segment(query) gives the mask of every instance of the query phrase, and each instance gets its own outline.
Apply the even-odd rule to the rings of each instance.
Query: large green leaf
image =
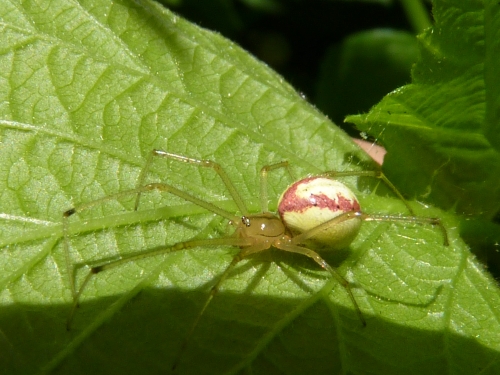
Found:
[[[305,101],[275,73],[220,36],[198,28],[150,1],[37,1],[23,3],[1,0],[1,57],[0,240],[0,367],[5,374],[169,373],[176,354],[218,274],[226,267],[238,249],[229,247],[203,248],[143,259],[96,275],[85,290],[70,331],[64,326],[72,303],[62,239],[62,212],[70,207],[134,187],[150,150],[158,148],[198,158],[211,158],[221,163],[254,213],[258,208],[258,180],[260,166],[289,159],[297,176],[328,170],[359,169],[372,166],[348,138]],[[260,373],[270,374],[341,373],[498,373],[500,297],[496,286],[457,236],[455,217],[412,203],[419,216],[441,216],[449,231],[450,246],[444,247],[441,232],[425,225],[367,223],[349,250],[325,256],[351,283],[368,325],[363,328],[344,289],[306,258],[274,251],[241,263],[209,306],[186,349],[177,372],[183,374]],[[84,265],[187,239],[225,236],[225,221],[175,197],[152,193],[144,196],[138,213],[133,211],[134,197],[112,200],[72,218],[70,242],[78,285],[88,270]],[[152,166],[147,181],[167,181],[198,196],[235,210],[223,187],[212,171],[157,159]],[[403,204],[366,179],[348,179],[368,213],[405,213]],[[272,206],[289,181],[286,174],[278,170],[270,176]]]
[[[425,199],[445,209],[453,208],[457,212],[492,218],[500,209],[500,94],[500,8],[497,0],[479,1],[453,0],[449,1],[436,1],[433,13],[437,24],[420,36],[421,56],[412,73],[413,82],[387,96],[366,115],[348,116],[348,121],[354,122],[360,129],[371,134],[382,142],[388,151],[383,167],[391,179],[410,195]]]

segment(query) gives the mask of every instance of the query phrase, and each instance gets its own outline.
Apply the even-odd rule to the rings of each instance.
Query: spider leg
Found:
[[[291,244],[303,244],[306,240],[311,239],[315,237],[320,233],[346,221],[351,220],[363,220],[364,213],[357,211],[348,211],[346,212],[302,233],[295,236],[291,239]]]
[[[83,282],[77,292],[69,315],[67,319],[66,327],[69,331],[76,310],[79,304],[79,300],[83,292],[93,275],[97,274],[103,271],[118,267],[126,263],[152,257],[174,252],[198,247],[213,246],[248,246],[250,241],[249,239],[231,237],[233,238],[221,238],[194,240],[186,241],[177,243],[171,246],[162,246],[137,254],[91,267]],[[238,255],[234,258],[237,259]],[[219,282],[217,286],[221,283]]]
[[[363,326],[366,326],[366,320],[362,314],[358,304],[355,299],[350,286],[349,282],[341,275],[338,272],[335,268],[331,266],[317,253],[309,248],[303,247],[290,243],[277,242],[273,246],[281,250],[300,254],[304,255],[314,260],[317,264],[330,273],[331,276],[335,279],[345,288]]]
[[[144,167],[139,176],[137,187],[144,185],[144,181],[147,173],[155,157],[158,157],[175,160],[181,162],[201,167],[213,169],[220,177],[243,216],[248,216],[248,210],[243,200],[223,168],[217,163],[210,160],[203,160],[191,158],[155,149],[150,154]],[[136,197],[135,210],[137,210],[142,192],[138,192]]]
[[[175,360],[172,366],[172,370],[174,370],[178,367],[181,357],[185,350],[190,339],[206,309],[217,293],[222,283],[226,280],[230,273],[237,264],[238,263],[249,255],[269,249],[270,245],[268,242],[263,242],[253,245],[250,244],[255,240],[248,238],[239,239],[243,244],[243,240],[247,242],[245,245],[239,244],[235,246],[244,246],[239,253],[235,255],[231,262],[220,276],[216,284],[212,287],[208,296],[202,308],[195,319],[178,352],[175,358]]]
[[[410,206],[408,202],[402,195],[396,187],[385,175],[382,171],[378,170],[373,170],[371,171],[328,171],[320,174],[320,176],[333,177],[331,178],[344,177],[354,176],[363,177],[371,177],[379,179],[383,181],[393,192],[405,205],[409,212],[411,216],[416,216],[413,210]]]
[[[202,200],[190,194],[165,183],[153,183],[133,189],[121,192],[98,199],[75,207],[68,210],[63,213],[63,231],[66,269],[67,269],[73,300],[77,300],[77,294],[75,284],[74,275],[70,272],[72,263],[71,261],[69,241],[69,217],[109,201],[132,195],[155,190],[170,193],[195,204],[205,209],[228,219],[231,223],[236,223],[240,221],[240,217],[236,216],[225,210],[211,203]]]
[[[448,234],[446,229],[439,218],[424,217],[416,216],[379,215],[366,214],[359,211],[348,211],[311,229],[293,237],[292,242],[296,244],[301,244],[308,239],[313,238],[321,232],[327,230],[332,227],[348,220],[358,219],[364,221],[393,222],[398,222],[420,224],[428,224],[439,227],[443,236],[443,246],[449,246]]]
[[[365,221],[391,222],[401,222],[421,224],[429,224],[437,227],[441,230],[443,237],[443,246],[449,246],[449,242],[447,230],[439,218],[426,217],[414,216],[407,216],[385,215],[378,215],[364,214],[359,215],[361,219]]]
[[[268,196],[268,173],[273,170],[281,168],[285,168],[292,179],[292,180],[296,180],[295,179],[290,169],[288,161],[284,161],[270,165],[265,166],[261,168],[260,175],[260,196],[261,212],[269,212],[268,205],[269,201]]]

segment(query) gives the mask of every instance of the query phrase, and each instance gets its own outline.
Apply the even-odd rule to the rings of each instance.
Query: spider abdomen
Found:
[[[285,225],[295,234],[303,233],[333,219],[349,212],[360,212],[360,206],[356,197],[352,191],[343,184],[338,181],[322,177],[309,177],[298,181],[288,187],[281,197],[278,204],[278,212]],[[359,231],[362,220],[358,217],[346,217],[346,220],[339,220],[315,235],[310,240],[333,249],[338,249],[346,247],[353,241]]]

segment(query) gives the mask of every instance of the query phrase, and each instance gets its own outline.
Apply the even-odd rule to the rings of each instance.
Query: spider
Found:
[[[278,203],[278,215],[268,212],[268,173],[277,169],[284,168],[292,176],[288,162],[284,161],[263,167],[260,172],[260,200],[261,212],[256,214],[250,213],[239,193],[222,167],[217,163],[210,160],[201,160],[159,150],[152,150],[140,174],[137,187],[76,206],[63,213],[63,232],[66,263],[73,300],[73,305],[67,321],[68,330],[82,294],[93,275],[135,260],[197,247],[218,246],[231,246],[238,247],[239,251],[219,277],[192,325],[173,364],[172,369],[176,368],[182,353],[205,311],[224,281],[239,262],[252,255],[272,248],[288,252],[301,254],[310,258],[326,271],[344,287],[363,326],[367,324],[353,294],[349,282],[322,258],[315,249],[319,246],[324,250],[333,250],[348,247],[357,235],[363,221],[394,222],[430,224],[441,228],[445,245],[449,245],[447,233],[439,218],[418,217],[393,184],[379,171],[349,171],[339,172],[331,171],[304,178],[290,185],[281,196]],[[78,289],[75,284],[74,275],[70,272],[71,266],[69,236],[69,217],[108,201],[136,194],[135,207],[137,211],[142,193],[155,190],[170,193],[227,219],[235,231],[228,237],[208,239],[195,239],[164,246],[145,253],[137,254],[91,267],[89,272]],[[167,183],[143,183],[154,158],[164,158],[214,170],[219,176],[238,208],[239,214],[234,214],[214,204],[196,197]],[[365,176],[379,178],[403,201],[411,216],[379,215],[367,214],[362,212],[357,199],[352,191],[334,178],[349,176]]]

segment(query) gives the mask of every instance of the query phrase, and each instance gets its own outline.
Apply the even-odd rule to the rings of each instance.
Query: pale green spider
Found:
[[[172,367],[177,368],[182,352],[209,304],[223,282],[238,262],[251,255],[273,248],[284,251],[305,255],[313,260],[324,269],[345,288],[362,324],[367,324],[355,299],[348,282],[315,251],[310,248],[320,245],[323,251],[348,247],[356,236],[363,221],[381,221],[419,223],[437,225],[442,231],[445,245],[448,245],[447,233],[439,218],[417,217],[399,192],[381,172],[371,171],[328,172],[302,179],[290,185],[280,198],[278,205],[278,215],[268,212],[267,176],[270,171],[284,167],[291,175],[287,161],[263,167],[260,173],[260,199],[261,213],[251,214],[240,195],[226,173],[219,164],[212,161],[195,159],[154,149],[140,175],[137,188],[121,192],[71,208],[63,213],[63,228],[66,263],[73,300],[73,307],[68,318],[67,325],[69,329],[76,307],[86,286],[93,275],[131,261],[196,247],[219,246],[234,246],[240,249],[212,288],[206,301],[191,327]],[[92,267],[80,287],[76,288],[73,274],[69,271],[72,265],[69,253],[69,230],[68,217],[108,201],[136,194],[135,211],[138,208],[141,194],[153,190],[170,193],[227,219],[234,230],[231,236],[222,238],[193,240],[181,242],[141,254],[107,262]],[[212,169],[218,174],[238,208],[239,214],[234,214],[211,203],[198,198],[167,183],[156,183],[144,184],[144,179],[155,157],[166,158],[193,165]],[[367,176],[382,179],[405,204],[412,216],[374,215],[363,213],[355,196],[345,185],[332,178],[347,176]]]

